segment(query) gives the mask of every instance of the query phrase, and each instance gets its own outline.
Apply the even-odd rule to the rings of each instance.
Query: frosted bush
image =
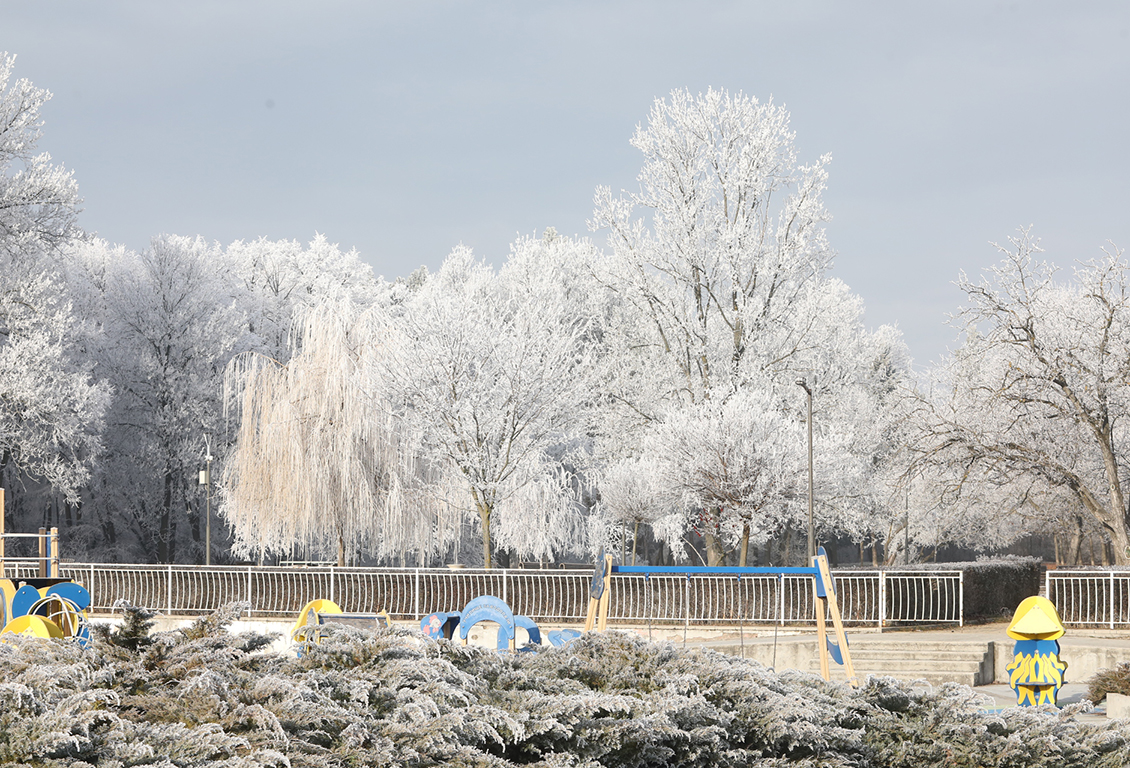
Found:
[[[0,763],[33,765],[412,766],[532,766],[539,768],[670,766],[882,766],[1111,767],[1130,764],[1130,730],[1120,724],[1081,724],[1074,716],[1083,709],[1016,709],[993,715],[982,710],[987,701],[968,688],[952,684],[921,692],[890,678],[870,678],[859,691],[798,672],[775,674],[755,662],[716,653],[647,642],[631,634],[615,632],[588,634],[566,647],[512,655],[443,641],[425,644],[418,635],[398,628],[368,632],[331,624],[322,643],[300,659],[261,652],[260,635],[229,635],[222,614],[175,633],[138,634],[139,621],[116,644],[114,634],[100,633],[85,654],[64,642],[18,637],[0,643]]]

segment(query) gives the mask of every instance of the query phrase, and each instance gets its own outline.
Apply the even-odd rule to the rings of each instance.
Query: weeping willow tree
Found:
[[[293,357],[285,364],[255,353],[234,358],[225,375],[225,411],[239,418],[237,442],[226,463],[223,478],[221,512],[233,527],[237,554],[286,554],[298,546],[322,556],[335,555],[339,566],[361,554],[387,559],[415,554],[421,561],[453,540],[459,521],[458,513],[447,509],[440,494],[430,492],[441,479],[432,477],[413,446],[413,440],[394,410],[384,383],[382,358],[387,352],[387,326],[376,319],[373,310],[363,311],[349,302],[337,302],[307,310],[296,322],[290,341]]]

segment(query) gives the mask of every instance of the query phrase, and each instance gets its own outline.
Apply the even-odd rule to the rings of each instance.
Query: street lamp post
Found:
[[[210,531],[211,527],[210,504],[210,469],[213,457],[210,451],[210,441],[208,435],[205,435],[206,447],[206,453],[205,458],[206,464],[206,468],[200,472],[199,479],[199,484],[204,485],[206,492],[206,512],[205,565],[210,567]]]
[[[808,530],[807,549],[808,561],[810,564],[815,554],[814,522],[813,511],[813,450],[812,391],[805,379],[798,379],[795,383],[806,391],[807,398],[808,453]]]

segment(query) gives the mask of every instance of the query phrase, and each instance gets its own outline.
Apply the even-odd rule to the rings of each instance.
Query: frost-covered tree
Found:
[[[540,556],[575,545],[583,529],[579,526],[576,487],[560,461],[583,430],[587,403],[593,396],[593,321],[590,313],[574,311],[585,298],[555,266],[591,252],[591,246],[564,238],[520,238],[498,274],[460,246],[405,304],[396,325],[398,346],[393,373],[407,420],[411,420],[430,459],[452,475],[463,489],[463,499],[450,501],[473,515],[481,526],[484,566],[491,567],[495,543],[514,547],[518,553]]]
[[[386,559],[414,551],[421,559],[434,554],[453,538],[457,519],[428,484],[436,481],[420,458],[400,414],[395,413],[385,374],[389,352],[388,326],[376,309],[367,311],[341,298],[327,301],[299,315],[291,357],[285,365],[260,353],[245,353],[231,362],[227,374],[228,400],[240,424],[236,444],[225,468],[222,513],[234,529],[236,551],[242,554],[289,554],[296,545],[324,555],[333,554],[341,566],[361,555]]]
[[[42,133],[41,106],[52,97],[48,91],[38,88],[25,79],[11,80],[16,57],[0,51],[0,252],[10,260],[18,262],[36,258],[45,251],[66,245],[80,234],[75,220],[80,202],[77,185],[72,174],[53,162],[49,154],[36,152]]]
[[[260,239],[249,242],[237,241],[227,247],[225,257],[245,289],[245,307],[249,320],[249,330],[260,340],[258,351],[283,363],[290,350],[292,319],[295,311],[338,300],[361,308],[369,306],[389,289],[374,277],[371,267],[363,262],[355,249],[345,252],[318,233],[304,248],[298,241]]]
[[[960,348],[934,374],[934,384],[916,402],[918,461],[948,475],[950,494],[979,490],[969,481],[1011,489],[1017,501],[1036,479],[1046,488],[1068,492],[1111,539],[1117,564],[1130,563],[1130,515],[1125,488],[1130,477],[1125,462],[1130,436],[1123,416],[1130,408],[1130,268],[1121,251],[1110,247],[1102,258],[1078,264],[1070,281],[1058,279],[1055,266],[1037,260],[1038,244],[1025,229],[1001,250],[1005,257],[978,283],[963,276],[959,282],[970,303],[956,318],[966,336]]]
[[[600,507],[606,522],[621,529],[626,551],[627,528],[631,527],[631,564],[636,564],[640,524],[650,526],[657,538],[678,540],[684,526],[680,524],[672,526],[668,518],[679,515],[681,507],[677,492],[665,482],[660,464],[654,455],[647,453],[641,456],[623,459],[614,462],[604,470],[600,479]],[[613,530],[608,530],[599,539],[613,539]],[[682,552],[681,547],[671,547],[675,552]],[[627,561],[627,553],[622,551],[622,560]]]
[[[711,90],[699,97],[680,90],[655,103],[646,125],[638,128],[631,142],[645,154],[638,192],[618,198],[599,188],[591,227],[609,230],[612,254],[597,272],[599,281],[618,299],[619,322],[610,325],[608,344],[617,360],[607,391],[601,445],[612,453],[640,443],[653,425],[680,418],[681,409],[714,408],[741,391],[775,392],[779,418],[804,423],[804,402],[792,382],[803,376],[816,388],[816,425],[822,463],[826,468],[821,515],[827,528],[844,528],[848,500],[869,492],[861,464],[873,461],[877,441],[864,436],[875,428],[855,416],[851,402],[876,396],[870,369],[886,348],[901,344],[892,329],[869,333],[862,324],[862,303],[840,282],[826,278],[833,257],[822,227],[828,217],[821,200],[828,158],[808,166],[798,164],[786,110],[743,95]],[[706,536],[710,562],[720,562],[725,553],[720,498],[709,508],[687,509]],[[797,447],[782,444],[773,449],[781,456]],[[780,430],[781,440],[792,440],[791,430]],[[694,484],[688,475],[679,485]]]
[[[717,398],[677,411],[655,430],[649,441],[650,451],[660,457],[663,483],[682,494],[684,506],[698,510],[697,528],[707,542],[708,565],[719,565],[728,544],[736,543],[739,550],[739,565],[746,566],[751,535],[756,543],[773,534],[786,514],[786,506],[803,492],[804,438],[799,423],[785,415],[777,394],[768,390],[747,388],[724,400]]]
[[[804,347],[815,318],[795,316],[802,296],[821,276],[833,258],[822,227],[827,216],[820,197],[826,183],[825,158],[811,166],[798,165],[786,109],[739,94],[711,90],[697,97],[686,91],[673,91],[669,101],[656,100],[646,125],[638,128],[631,143],[645,154],[645,163],[639,175],[640,191],[615,199],[608,188],[598,188],[591,228],[609,230],[613,255],[603,279],[638,313],[643,339],[662,359],[666,384],[685,402],[699,402],[713,389],[734,389],[767,369],[778,368]]]
[[[196,238],[161,236],[140,254],[95,240],[75,248],[68,258],[68,284],[85,323],[84,345],[98,376],[106,378],[114,389],[106,433],[107,451],[84,495],[84,506],[99,510],[104,537],[98,552],[106,557],[203,560],[204,506],[196,475],[202,464],[206,434],[212,437],[213,446],[223,442],[222,371],[231,355],[252,343],[241,301],[242,293],[220,246]]]
[[[11,80],[15,57],[0,53],[0,468],[9,486],[18,480],[44,481],[59,495],[73,503],[89,473],[90,460],[97,454],[107,395],[105,387],[95,382],[73,341],[71,330],[75,320],[55,268],[59,250],[81,234],[75,222],[80,201],[73,175],[37,149],[43,125],[39,110],[51,95],[25,79]]]

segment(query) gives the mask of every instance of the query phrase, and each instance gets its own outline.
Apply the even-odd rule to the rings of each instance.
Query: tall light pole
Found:
[[[798,379],[795,383],[806,391],[807,398],[808,451],[808,534],[807,547],[808,561],[810,564],[815,554],[814,524],[813,511],[813,431],[812,412],[812,402],[813,394],[805,379]]]
[[[210,451],[210,441],[209,436],[205,433],[206,449],[205,459],[206,463],[206,468],[199,473],[199,484],[204,485],[206,492],[206,529],[205,552],[206,566],[210,566],[210,530],[211,526],[210,505],[210,468],[213,457]]]

